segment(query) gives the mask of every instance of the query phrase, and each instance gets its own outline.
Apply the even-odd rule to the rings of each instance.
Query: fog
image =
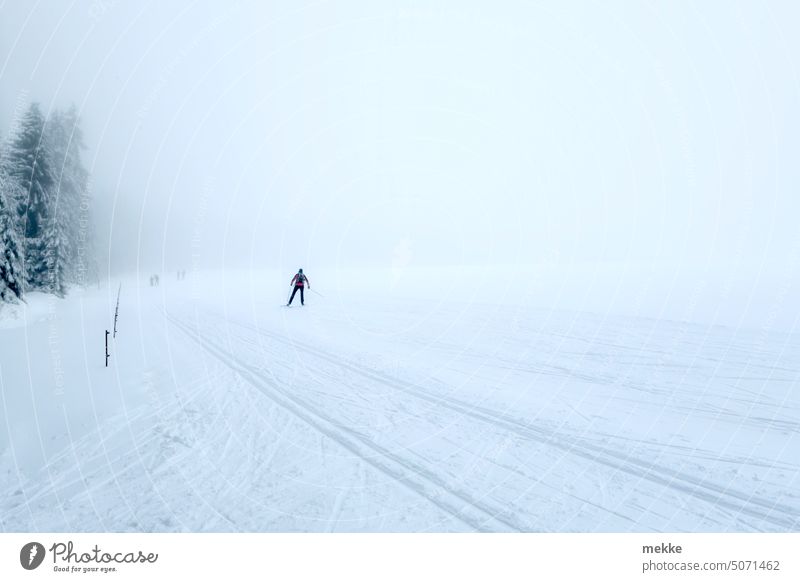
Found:
[[[289,277],[300,264],[308,271],[392,267],[496,267],[553,277],[558,297],[581,296],[570,304],[603,310],[610,295],[627,303],[623,287],[642,297],[645,277],[656,315],[668,299],[678,311],[726,306],[729,318],[795,326],[799,255],[800,77],[798,72],[800,5],[793,2],[548,3],[520,2],[129,2],[106,0],[74,3],[5,1],[0,9],[0,126],[5,134],[22,102],[40,101],[45,111],[75,102],[83,118],[104,273],[206,268],[283,269]]]

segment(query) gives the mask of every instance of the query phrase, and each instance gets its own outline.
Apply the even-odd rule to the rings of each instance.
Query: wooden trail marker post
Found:
[[[116,338],[117,328],[118,312],[119,308],[119,304],[121,289],[121,283],[120,283],[118,291],[118,295],[116,304],[114,320],[113,334],[113,338]]]

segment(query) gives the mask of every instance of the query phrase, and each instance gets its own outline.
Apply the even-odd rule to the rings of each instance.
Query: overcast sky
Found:
[[[799,2],[470,2],[466,1],[208,2],[19,0],[0,2],[0,127],[6,131],[20,102],[40,100],[45,111],[74,102],[82,112],[106,266],[113,270],[189,266],[192,253],[203,266],[387,266],[399,258],[413,265],[621,263],[749,270],[797,263],[800,256],[800,147]]]

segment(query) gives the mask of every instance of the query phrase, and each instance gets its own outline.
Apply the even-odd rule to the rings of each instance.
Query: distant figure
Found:
[[[154,285],[154,277],[151,275],[149,279],[150,286],[153,287]]]
[[[156,273],[154,276],[153,274],[154,282],[154,286],[158,287],[159,285],[159,277]]]
[[[303,274],[303,270],[301,267],[297,273],[290,282],[290,286],[294,286],[292,293],[287,306],[290,306],[298,290],[300,291],[301,299],[301,305],[304,305],[304,287],[307,283],[310,290],[310,282],[307,277]]]

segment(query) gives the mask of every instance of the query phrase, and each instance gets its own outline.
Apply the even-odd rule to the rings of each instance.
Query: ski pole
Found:
[[[311,288],[309,288],[309,290],[324,298],[324,295],[323,295],[315,290]]]

